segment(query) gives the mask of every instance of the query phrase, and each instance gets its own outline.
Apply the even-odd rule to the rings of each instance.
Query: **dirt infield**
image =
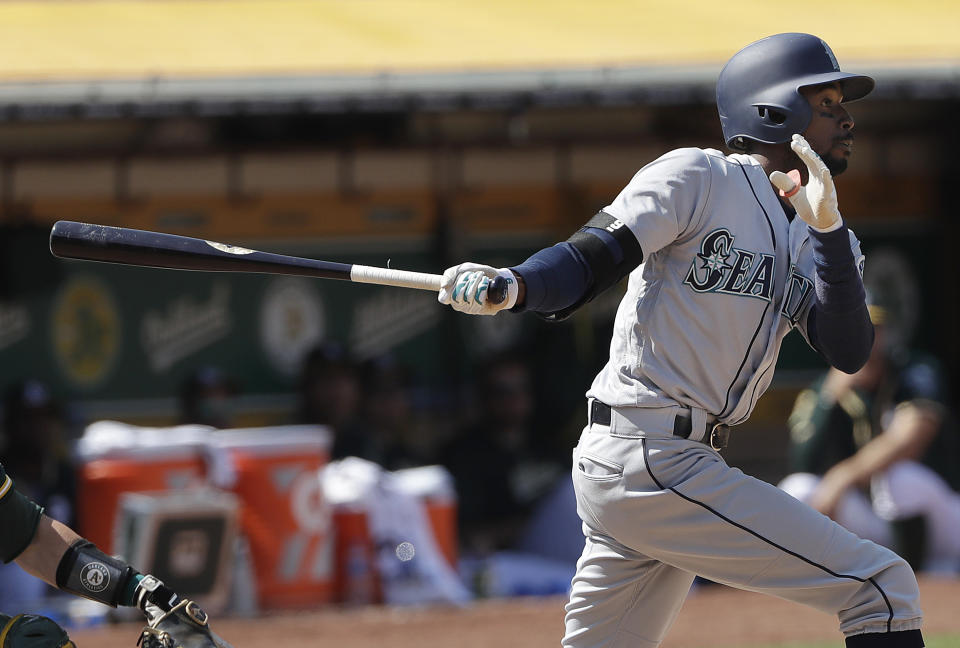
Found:
[[[466,609],[397,609],[378,607],[349,610],[329,609],[315,612],[268,616],[260,619],[218,619],[214,627],[237,648],[446,648],[558,648],[562,631],[563,599],[485,600]],[[837,639],[837,646],[842,645],[835,618],[817,611],[777,599],[718,586],[697,588],[689,597],[663,648],[740,647],[782,641]],[[960,580],[921,580],[922,605],[926,616],[926,634],[960,633],[960,617],[957,613],[960,596]],[[79,648],[133,648],[140,626],[127,623],[71,633]]]

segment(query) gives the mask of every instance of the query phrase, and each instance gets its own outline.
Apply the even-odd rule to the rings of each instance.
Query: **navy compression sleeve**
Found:
[[[515,311],[532,310],[550,320],[557,321],[567,318],[580,307],[621,280],[643,262],[643,251],[633,232],[621,221],[602,209],[566,241],[538,252],[521,264],[511,269],[524,280],[526,287],[525,301]]]
[[[831,232],[824,233],[809,229],[816,269],[815,284],[816,300],[811,309],[808,321],[808,333],[811,343],[827,360],[831,365],[847,373],[854,373],[864,365],[869,357],[873,342],[874,332],[865,302],[865,293],[861,277],[851,250],[848,230],[845,225]]]
[[[523,278],[526,288],[525,304],[513,310],[520,311],[527,310],[544,313],[550,313],[560,311],[574,304],[581,299],[593,282],[592,271],[578,250],[567,241],[539,251],[517,266],[510,268]]]

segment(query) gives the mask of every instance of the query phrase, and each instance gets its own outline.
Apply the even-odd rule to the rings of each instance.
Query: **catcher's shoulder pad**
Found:
[[[143,648],[230,648],[229,644],[213,633],[209,626],[209,616],[192,600],[183,600],[169,611],[155,618],[143,629],[138,644]]]
[[[75,644],[70,639],[65,630],[52,620],[44,616],[28,614],[23,614],[12,617],[0,614],[0,648],[75,648]]]

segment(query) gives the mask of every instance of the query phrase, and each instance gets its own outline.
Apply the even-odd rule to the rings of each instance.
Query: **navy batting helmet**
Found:
[[[808,102],[798,91],[803,87],[835,82],[840,82],[845,102],[857,100],[867,95],[874,87],[874,80],[867,76],[842,72],[830,47],[818,37],[801,33],[786,33],[770,36],[750,44],[735,54],[721,70],[717,84],[717,104],[724,137],[728,147],[737,150],[745,150],[748,140],[772,144],[789,142],[793,133],[802,133],[810,123],[812,112]]]

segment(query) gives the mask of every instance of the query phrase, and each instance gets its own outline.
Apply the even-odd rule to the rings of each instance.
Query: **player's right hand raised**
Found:
[[[473,263],[464,263],[449,268],[443,273],[441,287],[438,296],[438,301],[443,304],[447,304],[458,311],[470,314],[491,315],[512,307],[516,304],[518,289],[517,281],[512,272],[506,268],[496,269],[490,266]],[[499,276],[503,278],[507,286],[506,298],[500,303],[490,303],[487,298],[488,287],[492,279]]]
[[[803,137],[798,134],[793,134],[791,144],[791,148],[808,168],[808,183],[801,187],[799,174],[795,169],[788,174],[774,170],[770,175],[770,182],[780,190],[781,195],[787,198],[796,210],[799,217],[809,225],[819,230],[830,230],[839,227],[841,221],[835,188],[831,173],[822,160]]]

